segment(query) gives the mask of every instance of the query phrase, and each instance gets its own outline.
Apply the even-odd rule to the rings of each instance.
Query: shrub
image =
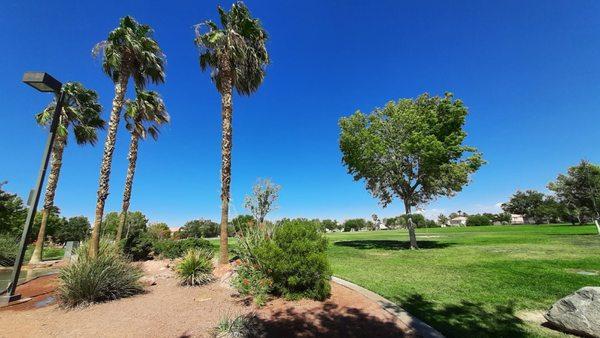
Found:
[[[254,249],[254,255],[258,262],[258,268],[273,281],[273,292],[290,299],[296,299],[304,297],[313,299],[322,300],[328,297],[330,293],[330,284],[331,270],[326,256],[327,240],[322,233],[318,231],[313,222],[301,220],[291,220],[281,224],[276,230],[272,240],[264,241]]]
[[[173,259],[181,257],[187,253],[191,249],[213,249],[211,243],[207,240],[199,238],[185,238],[187,239],[176,240],[168,239],[160,241],[155,242],[153,248],[155,253],[161,256],[166,258]]]
[[[238,291],[241,295],[248,296],[252,296],[254,303],[260,306],[264,306],[268,299],[268,295],[272,290],[272,280],[264,273],[259,269],[247,263],[242,263],[235,272],[237,272],[236,276],[232,279],[232,284]]]
[[[0,235],[0,266],[8,266],[13,265],[17,255],[18,247],[17,241],[10,235]]]
[[[343,225],[343,232],[347,232],[352,230],[357,231],[367,227],[367,222],[363,219],[352,219],[345,221]]]
[[[140,233],[122,240],[123,252],[130,257],[133,261],[145,260],[149,259],[151,254],[153,250],[153,243],[152,239],[149,234],[145,233]]]
[[[77,261],[61,269],[59,276],[58,296],[63,306],[72,307],[117,299],[134,295],[143,292],[143,288],[139,281],[143,274],[140,268],[130,263],[120,252],[118,246],[106,241],[101,241],[98,255],[95,259],[88,256],[88,242],[76,249]]]
[[[186,222],[183,227],[179,228],[180,238],[196,238],[217,237],[219,234],[220,228],[219,224],[210,220],[199,219]]]
[[[229,316],[225,316],[220,319],[217,327],[214,329],[213,336],[220,338],[232,338],[255,337],[263,337],[265,334],[265,328],[255,315],[248,314],[250,315],[240,315],[233,317]]]
[[[213,268],[212,261],[213,253],[212,249],[203,248],[201,249],[191,249],[177,266],[176,269],[177,274],[180,279],[182,285],[194,286],[206,284],[213,280],[212,272]]]
[[[483,215],[475,214],[477,215],[469,215],[467,218],[466,225],[469,226],[486,226],[491,225],[491,221],[487,216]]]

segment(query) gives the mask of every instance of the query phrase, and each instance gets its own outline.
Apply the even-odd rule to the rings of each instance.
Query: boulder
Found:
[[[561,299],[554,304],[545,315],[545,317],[551,325],[566,332],[582,336],[595,337],[600,337],[600,287],[583,287],[574,293]]]
[[[149,287],[149,286],[153,286],[157,284],[156,278],[155,277],[143,276],[139,280],[142,285]]]

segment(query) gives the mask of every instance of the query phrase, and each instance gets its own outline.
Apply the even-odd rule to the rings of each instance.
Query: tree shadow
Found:
[[[334,245],[339,246],[350,247],[363,250],[370,249],[397,250],[410,249],[410,244],[408,241],[388,240],[352,240],[350,241],[342,241],[334,242]],[[428,240],[426,241],[418,241],[417,243],[420,249],[439,249],[448,247],[452,245],[452,243],[433,241]]]
[[[447,337],[525,337],[527,334],[524,328],[524,322],[515,316],[515,310],[513,304],[506,305],[486,306],[482,303],[463,301],[458,304],[448,304],[437,306],[432,301],[426,300],[421,294],[414,294],[407,297],[394,299],[404,309],[414,315],[441,332]]]
[[[386,321],[355,308],[340,307],[332,302],[324,302],[321,308],[315,311],[299,311],[292,307],[284,310],[275,310],[267,314],[257,314],[252,317],[252,326],[260,333],[252,336],[271,337],[388,337],[405,337],[404,332],[398,327],[394,321]]]

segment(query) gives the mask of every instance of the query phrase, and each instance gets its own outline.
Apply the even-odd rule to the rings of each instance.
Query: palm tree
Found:
[[[269,62],[269,57],[265,46],[267,35],[259,20],[252,18],[250,12],[242,2],[237,2],[232,5],[229,13],[218,7],[222,28],[218,28],[216,24],[210,20],[196,26],[196,34],[195,43],[200,49],[199,61],[202,70],[211,69],[211,77],[221,95],[222,132],[221,195],[220,263],[224,265],[228,261],[227,235],[231,174],[232,128],[232,89],[235,88],[239,94],[248,96],[257,90],[264,78],[266,66]],[[200,31],[201,27],[209,28],[205,33]]]
[[[127,128],[131,134],[131,138],[128,156],[129,163],[127,173],[123,197],[122,210],[115,240],[120,242],[130,203],[132,186],[135,172],[138,153],[138,142],[140,138],[145,140],[148,133],[154,140],[158,139],[159,125],[169,122],[169,117],[162,99],[158,93],[154,91],[137,91],[135,100],[126,102],[127,107],[125,114]]]
[[[96,208],[91,241],[89,252],[91,257],[97,257],[102,218],[106,199],[109,193],[109,180],[113,155],[116,139],[121,110],[124,103],[124,97],[130,76],[134,80],[136,88],[144,89],[147,82],[160,83],[164,82],[164,56],[158,44],[152,37],[153,30],[147,25],[140,24],[131,17],[127,16],[120,20],[119,26],[109,33],[108,39],[97,44],[92,51],[93,55],[97,56],[101,54],[104,72],[111,78],[115,85],[115,90],[107,135],[105,143],[100,173]]]
[[[51,166],[46,189],[41,222],[34,251],[30,260],[30,265],[41,262],[46,227],[49,213],[53,205],[61,168],[64,149],[67,143],[69,127],[72,127],[75,140],[80,145],[88,143],[94,145],[97,140],[97,130],[104,128],[105,123],[100,116],[102,108],[98,101],[98,96],[95,91],[84,88],[82,84],[75,82],[65,83],[62,89],[65,95],[65,99],[61,113],[55,142],[52,151]],[[42,126],[47,126],[51,124],[56,104],[56,98],[43,111],[36,115],[37,122]]]

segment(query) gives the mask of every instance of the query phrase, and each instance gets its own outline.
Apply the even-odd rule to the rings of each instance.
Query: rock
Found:
[[[145,276],[140,278],[140,283],[145,286],[153,286],[157,284],[156,278],[147,276]]]
[[[583,336],[600,337],[600,287],[583,287],[574,293],[557,301],[549,310],[545,315],[545,317],[551,325],[563,331]]]

